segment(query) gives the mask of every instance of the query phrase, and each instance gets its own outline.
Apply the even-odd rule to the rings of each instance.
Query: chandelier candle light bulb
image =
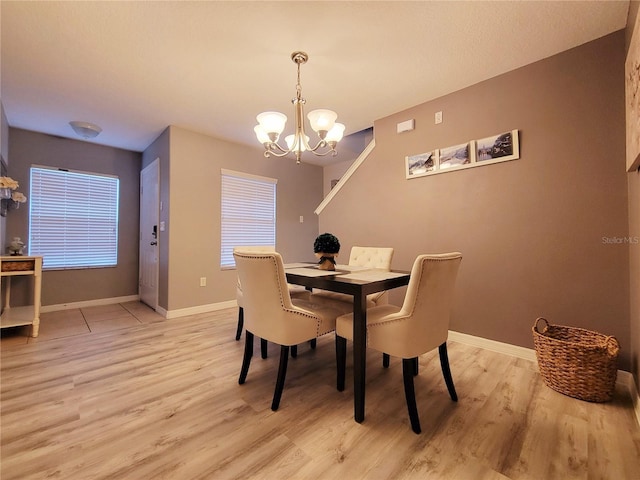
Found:
[[[286,115],[278,112],[263,112],[256,117],[259,124],[253,128],[259,142],[263,144],[265,157],[275,156],[280,157],[293,153],[296,157],[296,163],[300,164],[301,153],[308,150],[315,155],[322,156],[329,154],[333,156],[337,155],[336,146],[343,136],[345,128],[344,124],[336,123],[337,114],[331,110],[323,109],[317,109],[309,112],[308,117],[311,127],[318,135],[319,139],[318,143],[313,147],[309,144],[309,139],[304,130],[304,105],[307,101],[302,98],[300,80],[300,65],[307,62],[309,56],[304,52],[293,52],[291,56],[292,61],[297,64],[297,73],[296,96],[292,101],[295,112],[295,133],[284,138],[288,149],[279,146],[278,141],[285,127],[287,119]]]

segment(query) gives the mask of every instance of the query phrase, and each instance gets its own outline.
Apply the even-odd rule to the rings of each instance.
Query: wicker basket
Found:
[[[540,317],[535,322],[532,328],[534,342],[540,373],[546,385],[563,394],[589,402],[603,402],[611,400],[615,386],[617,371],[617,359],[620,347],[616,338],[580,328],[552,325],[545,319]],[[540,331],[538,326],[540,322],[545,322],[544,328]]]
[[[19,271],[30,271],[35,269],[35,260],[17,260],[15,261],[5,261],[1,262],[1,270],[6,272]]]

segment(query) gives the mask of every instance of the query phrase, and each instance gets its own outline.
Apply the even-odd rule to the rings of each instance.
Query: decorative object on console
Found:
[[[298,51],[291,54],[291,59],[297,66],[297,73],[296,96],[292,101],[295,109],[295,133],[284,138],[288,148],[283,148],[277,143],[280,135],[284,129],[287,118],[284,114],[277,112],[263,112],[256,117],[259,125],[255,126],[254,130],[259,141],[265,146],[265,157],[275,156],[281,157],[291,153],[295,153],[297,165],[301,163],[300,159],[303,151],[308,151],[317,156],[324,156],[330,153],[337,156],[336,145],[342,138],[345,128],[344,124],[336,123],[337,114],[331,110],[319,109],[309,112],[308,117],[312,128],[319,136],[319,142],[313,147],[309,144],[309,137],[305,134],[304,125],[304,109],[305,99],[301,96],[300,73],[300,65],[306,63],[308,59],[308,53]]]
[[[317,258],[319,258],[319,264],[318,268],[322,270],[335,270],[335,265],[336,263],[335,258],[338,254],[340,249],[340,244],[338,238],[329,233],[323,233],[317,237],[314,243],[314,252]]]
[[[25,246],[24,242],[22,242],[20,237],[14,237],[12,241],[7,248],[8,248],[9,251],[11,256],[19,256],[23,255],[23,250]]]

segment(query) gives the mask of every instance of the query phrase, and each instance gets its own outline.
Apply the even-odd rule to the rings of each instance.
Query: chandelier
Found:
[[[300,76],[300,65],[306,63],[308,59],[307,53],[298,51],[291,54],[292,61],[297,64],[297,73],[296,96],[292,101],[295,111],[295,133],[284,138],[288,148],[281,147],[278,143],[279,138],[285,127],[287,116],[278,112],[264,112],[256,116],[259,125],[253,127],[258,139],[265,147],[264,157],[276,156],[282,157],[294,152],[296,159],[296,163],[300,164],[302,152],[309,151],[318,156],[324,156],[330,153],[333,156],[337,155],[336,146],[343,136],[345,125],[336,122],[337,114],[331,110],[319,109],[309,112],[308,117],[311,127],[319,136],[319,142],[313,147],[309,144],[309,137],[305,134],[304,123],[304,106],[306,102],[301,93]]]

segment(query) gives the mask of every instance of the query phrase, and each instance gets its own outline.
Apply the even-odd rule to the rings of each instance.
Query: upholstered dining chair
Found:
[[[371,247],[353,246],[350,251],[349,266],[374,268],[388,271],[391,270],[391,265],[394,252],[394,249],[390,247]],[[388,291],[383,291],[367,295],[367,307],[370,308],[388,303]],[[313,295],[353,303],[353,296],[345,294],[320,290],[316,290]]]
[[[255,253],[236,251],[234,257],[243,292],[245,331],[245,347],[239,380],[239,384],[245,384],[252,356],[254,335],[281,346],[279,369],[271,407],[274,411],[278,409],[284,386],[290,347],[334,331],[336,318],[350,310],[344,303],[330,300],[310,300],[291,298],[287,284],[282,258],[279,253],[273,252]]]
[[[402,358],[404,386],[407,407],[412,428],[415,433],[421,432],[416,402],[413,376],[417,374],[418,356],[438,347],[442,373],[452,401],[458,401],[449,366],[446,342],[448,337],[450,314],[456,278],[463,254],[455,252],[445,254],[419,255],[414,262],[403,305],[399,307],[389,304],[367,309],[367,346],[387,354]],[[337,376],[337,386],[340,391],[344,390],[346,353],[346,340],[353,338],[353,314],[348,314],[338,317],[336,323],[336,340],[338,371]]]
[[[238,276],[236,288],[236,299],[238,307],[238,319],[235,340],[239,341],[242,333],[244,321],[243,296],[242,287]],[[275,247],[271,246],[236,246],[233,251],[260,252],[275,252]],[[307,298],[310,293],[304,287],[296,285],[288,285],[289,290],[292,297]],[[261,358],[267,358],[267,342],[263,339],[261,339]]]

